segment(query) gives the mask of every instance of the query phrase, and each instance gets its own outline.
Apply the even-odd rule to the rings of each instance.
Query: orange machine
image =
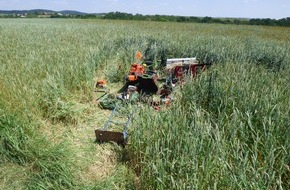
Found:
[[[107,82],[107,81],[103,79],[99,79],[97,82],[96,87],[98,88],[102,88],[106,86]]]
[[[146,71],[146,66],[142,64],[133,63],[131,66],[129,73],[126,77],[126,82],[122,88],[118,91],[119,93],[126,92],[129,85],[132,85],[137,87],[137,91],[140,93],[157,93],[158,89],[157,85],[156,84],[157,78],[157,74],[154,72],[150,71]]]
[[[132,82],[137,80],[138,78],[138,76],[143,76],[143,75],[145,72],[145,67],[141,64],[139,64],[133,63],[130,69],[130,72],[128,76],[128,81]]]

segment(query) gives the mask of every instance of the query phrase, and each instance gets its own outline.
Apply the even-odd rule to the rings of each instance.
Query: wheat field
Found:
[[[213,24],[169,23],[142,21],[126,21],[66,19],[0,19],[0,171],[0,189],[289,189],[289,153],[290,115],[289,111],[290,41],[290,29],[281,27],[248,26]],[[110,143],[101,145],[94,143],[94,129],[104,124],[111,112],[102,110],[93,103],[96,78],[105,78],[113,92],[119,87],[130,66],[135,60],[136,51],[144,52],[150,46],[150,55],[156,62],[164,52],[168,58],[181,57],[197,57],[200,62],[212,64],[211,68],[194,79],[189,79],[182,89],[176,88],[175,94],[176,100],[169,108],[157,112],[145,105],[135,117],[129,131],[130,142],[125,149]]]

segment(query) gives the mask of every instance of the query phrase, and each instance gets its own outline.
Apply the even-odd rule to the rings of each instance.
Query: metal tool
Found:
[[[96,142],[102,143],[105,142],[111,142],[109,141],[115,142],[118,144],[120,144],[125,145],[127,142],[127,131],[130,124],[133,118],[133,114],[134,110],[133,108],[127,116],[127,118],[126,122],[115,122],[114,119],[118,113],[119,109],[118,111],[119,107],[117,105],[112,111],[110,116],[108,120],[105,124],[103,128],[104,129],[98,130],[100,129],[95,130],[96,140]],[[122,132],[110,131],[109,129],[112,124],[117,125],[123,125],[124,127]]]

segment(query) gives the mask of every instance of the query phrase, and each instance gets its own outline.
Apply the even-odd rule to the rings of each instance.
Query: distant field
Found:
[[[0,189],[171,189],[289,189],[290,166],[289,147],[290,45],[290,28],[276,27],[227,25],[215,24],[164,23],[160,22],[60,19],[44,19],[0,19],[0,170]],[[111,144],[98,145],[94,143],[94,129],[98,126],[102,126],[110,112],[102,110],[93,104],[95,80],[102,77],[107,79],[110,87],[114,90],[119,86],[131,63],[135,61],[135,51],[144,52],[149,46],[152,59],[158,60],[163,52],[168,58],[179,57],[197,57],[200,62],[213,64],[211,69],[186,84],[183,90],[176,94],[177,100],[170,109],[156,112],[149,108],[142,109],[134,121],[130,133],[130,144],[125,149]],[[213,82],[209,85],[210,77]]]

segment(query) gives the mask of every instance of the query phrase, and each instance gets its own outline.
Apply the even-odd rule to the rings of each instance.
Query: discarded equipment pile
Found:
[[[133,113],[138,109],[138,103],[146,103],[154,107],[155,110],[159,110],[161,106],[170,104],[173,100],[172,94],[175,85],[184,81],[184,75],[192,75],[193,78],[200,72],[201,72],[209,66],[208,64],[201,64],[196,61],[196,58],[176,58],[174,59],[167,59],[165,68],[166,78],[164,79],[159,79],[157,73],[153,68],[153,63],[149,61],[146,61],[142,64],[133,63],[127,76],[126,77],[126,81],[123,87],[118,91],[119,95],[117,96],[110,94],[105,90],[106,82],[105,80],[98,80],[96,86],[99,92],[103,90],[104,94],[99,98],[97,100],[100,107],[104,109],[108,109],[112,110],[111,114],[109,118],[102,129],[95,129],[96,141],[100,143],[113,141],[124,146],[127,142],[127,130],[133,117]],[[113,125],[123,126],[121,132],[108,129]],[[116,121],[120,114],[122,108],[128,112],[122,115],[123,119],[122,122]],[[153,95],[159,95],[159,101],[154,100]],[[158,85],[161,80],[162,84],[159,89]],[[130,107],[133,103],[136,106]]]

